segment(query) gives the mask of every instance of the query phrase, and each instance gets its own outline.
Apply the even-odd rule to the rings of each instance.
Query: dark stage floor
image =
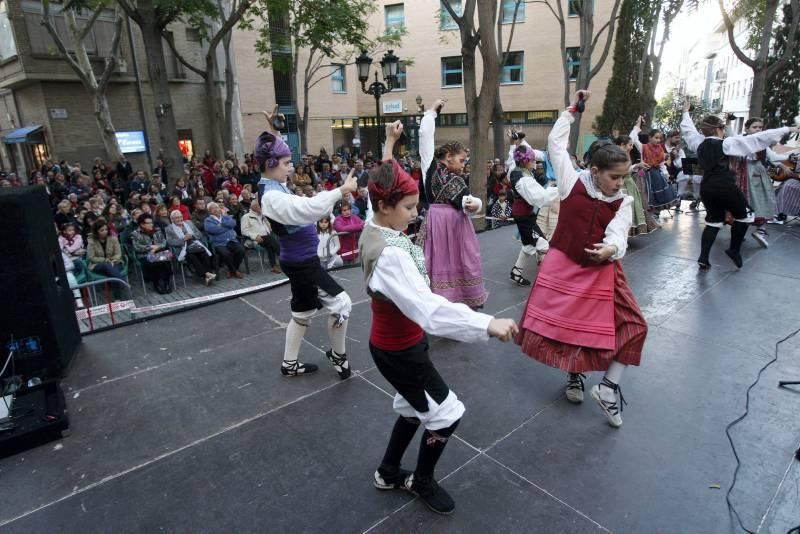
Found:
[[[773,354],[775,342],[800,326],[800,227],[771,227],[771,248],[763,250],[748,236],[744,269],[736,273],[722,251],[730,235],[723,230],[710,272],[698,273],[695,262],[701,229],[697,215],[681,214],[656,234],[635,239],[624,265],[650,326],[642,367],[628,369],[622,385],[628,404],[622,429],[612,430],[592,400],[575,407],[563,398],[564,375],[524,357],[514,344],[467,345],[438,339],[431,350],[442,374],[468,407],[465,417],[436,472],[458,503],[454,516],[438,517],[405,492],[379,493],[370,484],[393,421],[391,389],[374,368],[366,345],[370,316],[359,269],[336,273],[356,303],[350,323],[349,354],[357,374],[341,383],[322,355],[327,343],[322,319],[315,320],[304,347],[305,360],[321,363],[321,372],[301,379],[283,379],[278,372],[288,311],[288,286],[87,337],[65,384],[72,423],[70,435],[58,442],[0,461],[0,532],[535,532],[708,533],[736,531],[724,500],[736,465],[723,428],[743,411],[746,387]],[[776,388],[779,377],[800,378],[800,336],[782,346],[779,362],[766,371],[753,393],[749,417],[732,432],[743,464],[732,498],[748,529],[779,534],[800,523],[800,463],[791,458],[800,441],[800,393]],[[528,292],[506,280],[519,246],[512,227],[479,236],[490,295],[487,310],[518,319]],[[405,457],[409,467],[415,462],[416,448]]]

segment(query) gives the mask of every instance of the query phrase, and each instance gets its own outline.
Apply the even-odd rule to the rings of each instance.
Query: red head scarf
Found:
[[[396,160],[392,159],[391,162],[393,175],[394,179],[390,187],[386,188],[381,186],[372,179],[369,180],[368,189],[374,210],[378,208],[378,201],[382,200],[386,206],[393,207],[404,197],[419,193],[417,181],[408,174],[404,169]],[[389,163],[387,160],[380,164],[383,165]]]

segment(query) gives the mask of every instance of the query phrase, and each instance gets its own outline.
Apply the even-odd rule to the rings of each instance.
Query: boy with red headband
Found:
[[[321,265],[317,252],[319,240],[315,223],[323,217],[330,215],[335,204],[357,189],[357,184],[352,171],[342,186],[334,190],[321,192],[311,198],[296,196],[289,191],[285,184],[292,171],[291,152],[279,133],[273,129],[273,120],[280,117],[277,105],[272,115],[265,112],[269,129],[258,137],[253,156],[262,175],[258,188],[263,211],[280,241],[280,260],[283,271],[289,278],[292,296],[291,303],[292,316],[287,331],[281,373],[287,377],[303,376],[317,371],[317,365],[298,362],[299,349],[311,319],[323,306],[329,314],[328,329],[331,345],[326,355],[342,380],[347,378],[352,374],[346,355],[345,342],[348,320],[352,305],[349,296]]]
[[[416,217],[419,195],[417,183],[392,157],[392,149],[402,132],[402,124],[398,121],[387,126],[384,162],[370,173],[368,189],[374,213],[371,221],[366,224],[359,243],[361,261],[373,314],[370,336],[370,350],[378,370],[395,388],[394,408],[398,415],[382,463],[374,475],[374,485],[381,490],[403,488],[419,496],[430,509],[443,515],[454,511],[454,501],[434,480],[434,468],[466,409],[448,387],[429,359],[426,332],[466,342],[483,341],[492,336],[508,342],[518,331],[513,319],[499,319],[473,311],[466,304],[454,303],[431,292],[423,250],[402,233]],[[421,423],[424,427],[416,470],[411,473],[400,468],[401,458]]]

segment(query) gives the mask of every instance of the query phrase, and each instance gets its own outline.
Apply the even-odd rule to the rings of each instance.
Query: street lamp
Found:
[[[418,113],[422,113],[424,112],[423,99],[421,95],[417,95],[415,100],[418,108]]]
[[[380,100],[381,96],[391,91],[397,86],[397,79],[400,59],[393,54],[393,50],[389,50],[383,57],[380,62],[382,72],[386,85],[378,80],[378,73],[376,69],[375,74],[375,81],[367,88],[366,83],[369,79],[369,74],[373,61],[371,57],[367,56],[366,51],[362,51],[361,55],[356,59],[356,63],[358,71],[358,78],[364,93],[374,96],[376,107],[376,126],[377,132],[376,136],[378,148],[380,150],[382,138],[382,134],[380,126]]]

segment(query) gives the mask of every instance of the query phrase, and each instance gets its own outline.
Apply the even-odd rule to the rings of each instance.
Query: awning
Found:
[[[33,141],[32,137],[42,130],[42,125],[36,125],[12,130],[2,138],[4,143],[9,144],[15,144]]]

